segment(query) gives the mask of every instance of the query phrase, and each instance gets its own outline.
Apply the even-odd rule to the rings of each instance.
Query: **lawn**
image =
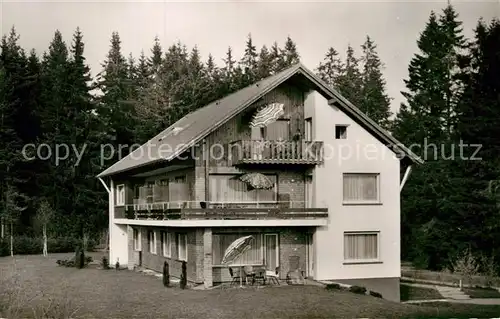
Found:
[[[500,306],[446,305],[409,305],[390,302],[378,298],[341,291],[328,291],[318,286],[287,286],[243,289],[183,290],[176,288],[165,289],[159,278],[125,270],[118,271],[90,268],[81,270],[56,266],[56,260],[70,257],[70,254],[58,254],[45,258],[41,256],[18,256],[13,260],[9,257],[0,258],[0,295],[4,294],[0,301],[0,308],[4,306],[3,316],[10,318],[40,318],[39,311],[44,310],[46,317],[101,318],[305,318],[371,318],[380,317],[389,318],[444,317],[493,317],[500,313]],[[5,305],[11,305],[10,314],[5,312]],[[6,294],[7,290],[15,293]],[[34,316],[34,310],[38,315]]]
[[[400,284],[400,295],[401,301],[414,300],[430,300],[443,299],[442,295],[435,289],[431,288],[427,288],[411,286],[410,285]]]
[[[468,295],[472,298],[500,298],[500,292],[497,290],[493,288],[481,288],[478,287],[474,288],[462,288],[463,292]]]

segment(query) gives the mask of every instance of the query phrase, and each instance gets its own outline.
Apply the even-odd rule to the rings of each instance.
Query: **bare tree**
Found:
[[[54,215],[54,211],[46,199],[43,199],[40,204],[39,209],[38,207],[36,218],[39,225],[41,226],[43,239],[43,254],[44,256],[48,256],[48,247],[47,243],[48,239],[47,231],[47,227]]]
[[[4,205],[3,218],[6,222],[10,224],[10,248],[11,256],[14,257],[13,236],[13,224],[19,219],[21,212],[28,208],[25,206],[20,206],[19,202],[27,201],[27,197],[19,192],[16,188],[10,185],[7,185],[6,190],[4,194]]]

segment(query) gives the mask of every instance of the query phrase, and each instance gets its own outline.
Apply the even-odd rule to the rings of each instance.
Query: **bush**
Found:
[[[16,236],[13,241],[14,247],[14,254],[21,255],[42,254],[43,250],[43,239],[41,238],[25,236]],[[82,239],[71,237],[60,237],[58,238],[49,238],[47,242],[48,250],[49,253],[65,253],[74,252],[77,246],[83,246]],[[0,257],[10,255],[10,239],[6,238],[0,241]],[[96,242],[92,240],[88,240],[87,247],[88,245],[88,251],[93,251],[96,244]]]
[[[106,270],[109,269],[110,269],[108,258],[105,256],[103,256],[101,262],[101,267]]]
[[[371,291],[370,290],[369,294],[374,297],[379,298],[383,298],[381,294],[377,292]]]
[[[165,260],[163,268],[163,283],[165,287],[167,287],[171,284],[170,283],[169,266],[167,262]]]
[[[181,289],[185,289],[187,284],[187,274],[186,263],[184,260],[182,263],[182,268],[180,282],[180,287]]]
[[[350,292],[358,294],[366,294],[367,289],[365,287],[357,286],[353,285],[355,286],[351,286],[349,289]]]
[[[341,288],[341,286],[339,284],[335,283],[330,283],[332,284],[327,284],[325,287],[326,290],[340,290]]]

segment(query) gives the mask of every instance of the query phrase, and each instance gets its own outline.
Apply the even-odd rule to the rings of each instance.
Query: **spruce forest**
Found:
[[[257,48],[250,34],[246,40],[244,55],[238,60],[229,46],[225,58],[219,62],[207,53],[201,54],[196,47],[189,48],[179,42],[163,48],[157,38],[138,57],[122,52],[120,36],[115,31],[111,36],[109,51],[100,70],[92,70],[96,76],[92,79],[85,57],[84,32],[76,28],[71,43],[64,43],[62,34],[57,30],[46,52],[37,52],[19,46],[19,36],[14,27],[1,39],[0,70],[0,210],[2,224],[0,255],[9,253],[8,236],[13,235],[14,253],[32,253],[29,240],[47,235],[54,243],[61,238],[75,242],[85,237],[97,240],[108,228],[108,194],[95,176],[129,151],[125,149],[102,162],[101,145],[140,145],[188,113],[230,93],[284,69],[300,61],[300,50],[291,37]],[[418,49],[409,63],[403,95],[405,99],[396,114],[392,114],[383,76],[384,62],[379,58],[375,41],[368,36],[361,47],[350,47],[340,54],[334,47],[326,48],[324,59],[313,66],[320,77],[407,146],[422,145],[411,149],[425,160],[425,164],[415,167],[401,194],[402,259],[423,268],[439,270],[451,267],[459,254],[468,248],[476,258],[491,258],[500,269],[500,21],[478,21],[473,38],[465,39],[459,18],[451,5],[442,11],[431,14],[417,41]],[[47,144],[55,151],[57,145],[73,145],[74,149],[58,148],[61,156],[67,153],[67,158],[56,163],[54,155],[42,148],[40,154],[34,154],[34,148],[22,149],[27,144]],[[84,152],[80,159],[75,155]]]

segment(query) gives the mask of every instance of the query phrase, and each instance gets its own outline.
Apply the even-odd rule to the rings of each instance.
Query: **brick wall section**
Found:
[[[305,171],[298,171],[289,170],[285,171],[278,171],[278,190],[279,194],[290,194],[290,201],[294,202],[293,207],[301,208],[305,207],[304,203],[305,199]]]
[[[170,275],[173,277],[180,278],[181,274],[182,261],[178,260],[178,252],[177,233],[186,233],[188,246],[187,251],[187,280],[191,282],[202,283],[203,279],[197,274],[197,268],[202,269],[199,265],[201,258],[199,258],[199,253],[202,243],[200,239],[200,230],[182,228],[150,227],[136,227],[141,230],[142,250],[142,267],[162,273],[164,260],[168,262]],[[170,258],[163,256],[161,240],[161,232],[163,231],[175,233],[172,244],[172,253]],[[156,254],[150,253],[148,241],[148,231],[155,231],[157,236],[156,245]],[[132,238],[131,245],[129,239],[129,253],[131,248],[133,254],[133,244],[132,227],[129,226],[130,230],[130,234],[129,238]],[[137,266],[138,259],[136,258],[134,261]],[[128,266],[133,268],[133,264]],[[134,253],[138,256],[137,252]]]

